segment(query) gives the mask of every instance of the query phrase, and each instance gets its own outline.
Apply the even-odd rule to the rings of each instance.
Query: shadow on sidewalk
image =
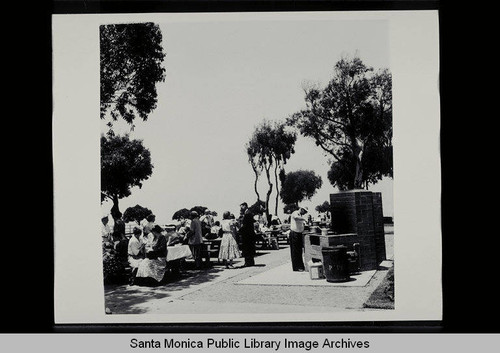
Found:
[[[174,297],[175,293],[206,282],[210,282],[218,278],[225,269],[216,267],[198,269],[187,268],[177,275],[167,275],[165,279],[165,283],[153,286],[123,285],[105,285],[104,289],[105,295],[105,305],[112,313],[123,314],[141,314],[149,311],[148,303],[161,299],[166,299],[170,297]]]

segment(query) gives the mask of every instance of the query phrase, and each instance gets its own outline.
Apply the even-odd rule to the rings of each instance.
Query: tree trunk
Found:
[[[254,172],[255,176],[254,186],[254,190],[257,196],[257,201],[261,200],[260,199],[260,195],[259,194],[257,184],[258,186],[258,178],[259,174],[257,169],[256,168],[253,164],[254,163],[250,163]]]
[[[275,216],[279,215],[278,214],[278,206],[280,193],[279,191],[278,176],[277,171],[278,167],[278,163],[277,162],[274,170],[276,185],[276,197],[275,212]]]
[[[269,188],[266,195],[266,209],[265,211],[266,215],[266,219],[270,218],[269,217],[269,204],[270,196],[272,192],[273,188],[273,184],[271,183],[270,170],[272,164],[270,164],[269,167],[266,167],[266,174],[268,182]]]
[[[119,199],[117,195],[113,195],[112,200],[113,201],[113,205],[110,212],[112,214],[110,215],[114,215],[116,212],[120,212],[119,209]]]
[[[362,163],[363,149],[364,145],[362,141],[361,142],[359,138],[355,138],[354,141],[353,152],[354,150],[354,157],[356,161],[356,165],[354,181],[354,188],[357,189],[362,189],[363,187],[363,174]]]
[[[363,187],[363,178],[362,165],[360,160],[358,158],[356,161],[356,169],[354,183],[354,188],[357,189],[362,189]]]

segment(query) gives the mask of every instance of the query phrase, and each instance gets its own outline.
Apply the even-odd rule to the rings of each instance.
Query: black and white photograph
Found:
[[[431,319],[440,318],[439,235],[432,217],[426,218],[430,232],[419,237],[419,246],[433,249],[423,255],[413,248],[415,230],[407,212],[408,194],[418,195],[419,176],[412,170],[420,161],[412,156],[432,154],[426,161],[429,171],[436,166],[435,146],[425,144],[438,135],[437,86],[413,86],[405,67],[415,67],[414,76],[437,83],[432,60],[397,58],[406,43],[393,29],[406,18],[381,14],[286,13],[230,14],[118,15],[95,16],[77,31],[91,34],[61,50],[61,62],[70,62],[63,56],[86,57],[64,71],[90,79],[68,92],[56,77],[54,88],[63,101],[73,93],[84,95],[86,101],[76,124],[55,123],[55,136],[63,136],[55,146],[55,170],[64,162],[66,170],[75,157],[93,168],[71,172],[90,175],[59,189],[61,195],[71,189],[79,190],[90,209],[81,208],[86,223],[77,239],[85,253],[73,256],[72,267],[84,269],[78,276],[93,285],[85,288],[93,303],[72,306],[70,299],[77,288],[67,285],[65,246],[76,247],[61,231],[69,221],[66,217],[57,228],[57,212],[65,208],[66,198],[58,199],[58,180],[55,172],[56,250],[56,308],[62,321],[101,322],[296,321],[325,321],[412,318],[404,309],[424,305],[430,310],[413,313]],[[411,97],[424,96],[433,104],[417,103],[425,113],[420,121],[405,113]],[[63,38],[73,37],[65,28],[79,27],[66,16],[54,17],[54,29]],[[430,305],[414,288],[433,294]],[[57,94],[54,110],[61,123],[65,117],[59,112]],[[422,17],[426,24],[435,21],[432,12]],[[440,206],[430,203],[423,207],[430,213]],[[422,198],[436,186],[431,179],[429,189],[420,193]],[[411,274],[424,264],[432,269]],[[71,140],[85,141],[79,134],[89,137],[82,146]],[[76,154],[63,149],[76,144]],[[411,124],[423,124],[420,134]],[[60,43],[54,33],[56,54]],[[432,150],[418,149],[419,143]],[[57,54],[53,66],[57,74]],[[406,153],[409,145],[418,147]]]

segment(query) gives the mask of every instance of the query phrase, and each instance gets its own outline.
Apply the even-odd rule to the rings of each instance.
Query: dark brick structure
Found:
[[[384,225],[383,219],[382,198],[381,193],[361,190],[354,190],[330,194],[330,203],[332,219],[331,229],[335,234],[355,233],[358,240],[361,246],[361,263],[362,269],[375,269],[381,261],[386,260]]]
[[[306,234],[304,246],[305,250],[305,259],[306,263],[310,260],[317,261],[322,259],[321,248],[327,246],[346,245],[349,251],[353,251],[353,243],[360,243],[360,249],[361,270],[372,270],[377,268],[379,263],[386,259],[384,224],[381,193],[375,193],[370,191],[358,190],[330,194],[331,220],[330,230],[327,235],[313,234]]]

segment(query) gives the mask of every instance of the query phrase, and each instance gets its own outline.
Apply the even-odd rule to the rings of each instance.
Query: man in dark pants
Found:
[[[202,253],[201,255],[203,241],[202,234],[202,228],[201,223],[199,219],[197,211],[191,211],[190,218],[191,218],[190,229],[188,236],[188,243],[194,259],[195,261],[195,268],[200,269],[202,265]]]
[[[240,223],[239,236],[240,236],[242,245],[241,248],[245,262],[243,267],[247,267],[254,266],[255,264],[254,258],[256,250],[255,245],[255,238],[256,238],[254,226],[254,219],[253,214],[249,211],[247,203],[243,202],[240,206]]]
[[[303,238],[302,234],[304,230],[304,225],[307,220],[303,217],[307,213],[307,209],[301,208],[293,212],[291,216],[290,238],[290,246],[292,267],[293,271],[303,272],[305,268],[302,255],[304,246],[303,242]]]

